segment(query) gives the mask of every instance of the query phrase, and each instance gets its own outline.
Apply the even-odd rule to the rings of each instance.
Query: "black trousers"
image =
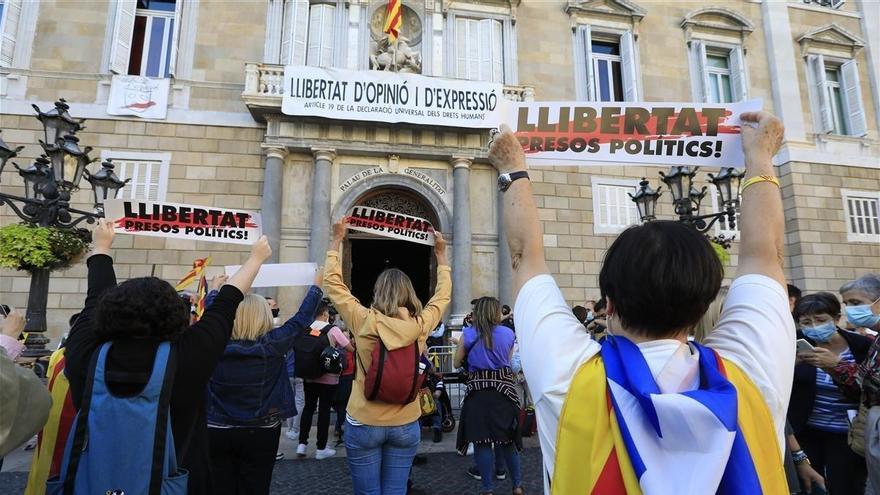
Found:
[[[336,413],[336,419],[335,430],[338,432],[342,431],[343,424],[345,420],[347,407],[351,392],[354,375],[344,375],[340,377],[340,381],[337,387],[334,399],[333,408]]]
[[[332,385],[310,382],[306,381],[304,385],[305,404],[300,419],[300,429],[299,444],[308,444],[308,439],[314,413],[317,407],[318,412],[317,433],[317,441],[316,446],[318,450],[322,450],[326,448],[327,443],[331,409],[334,399],[337,385]]]
[[[797,437],[798,442],[809,458],[812,466],[819,474],[825,476],[826,486],[830,495],[863,495],[866,483],[867,471],[865,458],[853,452],[847,444],[847,433],[832,433],[819,430],[806,426]]]
[[[268,495],[279,442],[280,425],[273,428],[209,428],[209,436],[214,486],[214,493],[218,495]]]

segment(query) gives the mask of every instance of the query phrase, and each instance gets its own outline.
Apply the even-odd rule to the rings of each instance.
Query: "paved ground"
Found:
[[[281,450],[285,455],[285,459],[277,463],[274,470],[271,494],[322,495],[342,495],[352,493],[352,488],[344,455],[344,448],[339,447],[337,457],[320,461],[313,459],[313,443],[307,459],[296,459],[294,452],[296,443],[287,439],[282,435]],[[481,484],[467,476],[466,470],[473,462],[472,456],[462,457],[454,453],[454,433],[445,435],[442,443],[433,444],[426,432],[419,450],[427,456],[427,463],[415,466],[413,473],[416,490],[414,494],[422,493],[433,495],[459,495],[480,493]],[[21,495],[25,487],[30,459],[30,453],[19,449],[4,459],[3,471],[0,475],[0,495]],[[526,492],[536,494],[542,492],[541,455],[536,438],[524,439],[526,448],[522,458],[522,475]],[[512,487],[510,479],[496,483],[496,494],[510,493]]]

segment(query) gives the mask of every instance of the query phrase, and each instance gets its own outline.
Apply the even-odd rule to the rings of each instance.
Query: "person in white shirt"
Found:
[[[742,454],[743,416],[759,418],[751,425],[775,435],[771,450],[760,454],[779,461],[777,467],[755,458],[754,468],[747,474],[763,485],[763,493],[773,493],[783,479],[781,456],[785,419],[792,383],[795,329],[789,310],[782,265],[784,225],[781,197],[772,162],[784,132],[780,121],[766,112],[743,113],[742,135],[746,166],[740,222],[741,238],[737,270],[717,326],[702,346],[688,343],[687,336],[719,291],[724,269],[707,241],[696,230],[677,222],[656,221],[628,229],[617,238],[606,254],[598,284],[607,303],[608,345],[594,341],[572,313],[545,263],[541,229],[530,182],[526,170],[522,145],[505,125],[492,139],[488,159],[499,170],[504,204],[504,222],[514,273],[516,329],[524,373],[535,402],[544,467],[545,493],[564,493],[562,478],[586,476],[577,493],[608,493],[598,488],[608,473],[554,473],[555,467],[568,461],[558,442],[583,442],[593,439],[559,427],[568,406],[581,406],[568,401],[579,372],[597,359],[608,375],[608,409],[618,414],[609,420],[616,430],[625,429],[627,445],[617,444],[613,481],[630,493],[715,493],[719,488],[732,487],[728,474],[736,452]],[[642,383],[627,382],[632,388],[621,387],[611,376],[614,371],[606,358],[628,349],[637,349],[650,391],[638,396]],[[722,377],[715,390],[704,390],[714,362],[736,386],[732,411],[736,419],[736,396],[741,401],[738,422],[724,422],[714,406],[690,399],[703,393],[730,396],[730,383]],[[597,452],[584,447],[578,466],[589,472]],[[667,407],[691,412],[664,417]],[[756,397],[759,404],[742,405],[748,397]],[[634,473],[637,486],[627,481],[627,473]],[[737,382],[732,378],[739,370],[745,378]],[[581,416],[581,423],[591,423],[593,418]]]

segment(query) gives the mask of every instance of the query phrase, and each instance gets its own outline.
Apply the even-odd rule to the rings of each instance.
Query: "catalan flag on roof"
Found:
[[[401,0],[389,0],[386,11],[386,17],[383,32],[389,35],[389,39],[392,43],[397,40],[402,23],[402,19]]]

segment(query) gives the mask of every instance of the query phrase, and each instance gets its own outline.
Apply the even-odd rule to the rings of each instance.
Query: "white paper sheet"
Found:
[[[282,263],[278,264],[263,264],[251,287],[274,287],[297,286],[309,286],[313,284],[317,268],[316,263]],[[240,265],[225,266],[225,274],[231,276],[238,271],[241,267]]]

